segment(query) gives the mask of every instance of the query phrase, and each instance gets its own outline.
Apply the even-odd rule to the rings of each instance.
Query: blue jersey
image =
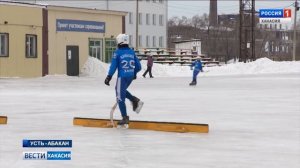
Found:
[[[194,61],[191,65],[191,67],[194,67],[194,70],[197,71],[201,71],[202,69],[202,62],[199,60]]]
[[[108,74],[108,75],[113,76],[116,70],[117,68],[118,70],[118,77],[134,77],[141,69],[141,65],[139,60],[135,54],[135,52],[131,49],[127,47],[123,48],[120,48],[115,51],[113,55],[112,60]]]

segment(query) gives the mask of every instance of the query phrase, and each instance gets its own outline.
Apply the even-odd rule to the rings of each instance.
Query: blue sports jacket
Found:
[[[191,65],[191,67],[194,67],[194,70],[197,71],[201,71],[202,69],[202,62],[199,60],[194,61]]]
[[[135,52],[131,49],[127,47],[123,47],[125,48],[120,48],[115,51],[113,55],[111,64],[109,70],[108,75],[113,76],[116,70],[117,68],[118,70],[118,77],[134,77],[141,69],[141,65],[139,60],[135,54]]]

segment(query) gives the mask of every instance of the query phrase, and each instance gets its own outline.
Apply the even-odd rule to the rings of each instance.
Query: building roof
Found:
[[[31,3],[27,2],[11,1],[4,1],[0,0],[0,4],[13,5],[19,6],[36,7],[45,8],[55,10],[60,10],[77,11],[89,13],[110,14],[119,15],[125,16],[128,12],[112,10],[102,10],[94,8],[75,7],[74,7],[58,5],[50,5],[42,3]]]

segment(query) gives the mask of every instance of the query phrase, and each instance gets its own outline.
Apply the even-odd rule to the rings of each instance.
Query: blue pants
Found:
[[[125,99],[128,98],[131,102],[133,99],[133,97],[130,92],[127,91],[127,89],[130,85],[133,79],[132,77],[118,77],[115,89],[116,91],[116,95],[118,104],[122,117],[128,116],[127,115],[126,107],[125,103]]]
[[[193,81],[197,82],[196,81],[197,79],[197,75],[198,75],[200,71],[196,70],[194,70],[193,73]]]

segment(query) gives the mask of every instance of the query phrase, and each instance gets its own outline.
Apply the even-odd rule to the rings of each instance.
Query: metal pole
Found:
[[[297,0],[295,0],[295,4],[294,19],[294,33],[293,37],[294,35],[293,42],[293,61],[296,61],[296,44],[297,40],[296,37],[297,39],[296,34],[296,26],[297,14],[297,10],[298,4]]]
[[[256,27],[255,18],[256,14],[255,5],[255,0],[252,0],[252,13],[251,11],[252,15],[251,13],[252,17],[252,25],[251,29],[252,33],[251,32],[252,38],[252,52],[251,61],[255,61],[256,59],[256,48],[255,39],[256,41],[255,34]]]
[[[243,13],[244,15],[243,10],[243,2],[244,1],[240,0],[240,4],[239,2],[240,7],[239,16],[240,16],[239,20],[240,24],[239,31],[239,54],[238,61],[241,62],[243,57],[244,52],[243,51],[243,32],[244,34],[243,29]]]
[[[139,0],[136,0],[136,45],[135,50],[138,50],[138,42],[139,40],[138,35],[139,37],[138,32],[138,27],[139,21],[138,23],[139,19],[139,15],[138,17],[139,13]]]

